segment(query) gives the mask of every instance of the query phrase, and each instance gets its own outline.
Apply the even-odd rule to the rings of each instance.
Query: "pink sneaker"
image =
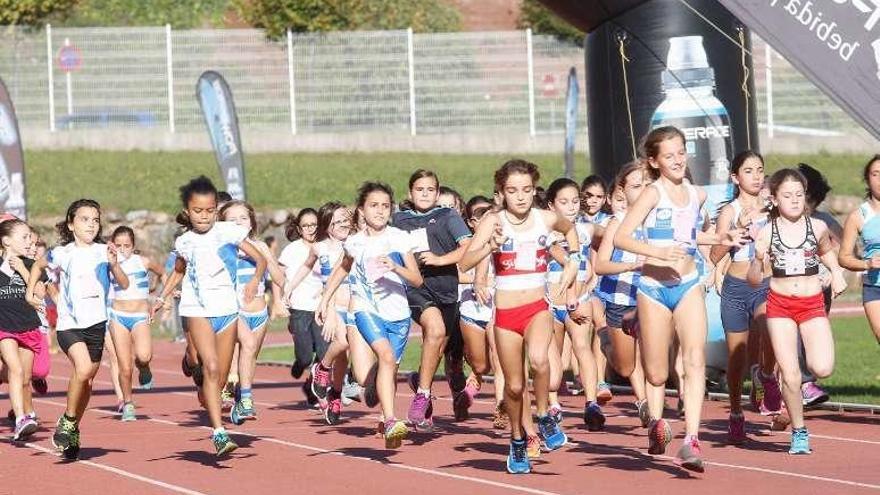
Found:
[[[408,412],[408,420],[418,432],[431,432],[433,429],[433,423],[430,416],[429,411],[432,405],[432,401],[430,396],[417,392],[413,399]]]
[[[728,435],[728,441],[730,444],[737,445],[743,444],[746,440],[744,415],[742,413],[736,414],[731,413],[729,416]]]
[[[765,377],[763,373],[759,373],[762,386],[764,390],[764,397],[760,404],[760,414],[767,416],[777,415],[781,412],[782,404],[782,394],[777,380],[775,376]]]
[[[807,382],[802,384],[801,388],[803,404],[806,408],[817,406],[829,400],[829,395],[820,387],[814,382]]]
[[[702,453],[698,438],[693,437],[686,437],[676,456],[674,463],[688,470],[701,473],[704,472],[704,465],[702,459]]]

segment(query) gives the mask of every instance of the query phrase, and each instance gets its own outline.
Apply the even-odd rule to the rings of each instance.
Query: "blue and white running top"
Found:
[[[322,284],[325,288],[334,268],[344,253],[343,245],[328,239],[315,244],[315,249],[317,254],[316,267]],[[354,274],[350,273],[344,278],[340,288],[345,288],[345,290],[350,290],[350,286],[355,280]]]
[[[590,216],[583,214],[578,217],[578,223],[584,223],[595,224],[603,226],[607,225],[607,222],[614,216],[602,210],[601,210],[592,216]]]
[[[625,306],[635,306],[638,286],[641,275],[639,271],[629,271],[622,273],[601,276],[595,292],[603,301]],[[639,255],[614,247],[609,261],[617,263],[633,263],[638,261]],[[642,228],[636,228],[633,233],[633,238],[640,241],[645,240]],[[613,215],[621,224],[625,216],[625,212]]]
[[[214,317],[231,315],[239,312],[239,306],[236,288],[238,261],[238,248],[247,236],[248,230],[231,222],[216,222],[210,231],[201,234],[189,230],[177,238],[174,244],[177,255],[187,262],[186,271],[183,281],[179,309],[180,316],[193,317]]]
[[[739,247],[731,247],[731,261],[736,262],[751,261],[755,255],[755,241],[753,237],[746,245]],[[765,213],[759,220],[753,221],[750,229],[750,233],[754,238],[760,230],[769,223],[769,216]],[[737,198],[730,203],[733,209],[733,217],[731,223],[730,228],[736,228],[737,222],[743,210],[743,206]]]
[[[404,256],[414,250],[412,237],[405,231],[389,226],[379,235],[368,235],[363,231],[348,237],[344,244],[344,250],[353,260],[351,272],[355,279],[351,288],[354,298],[354,312],[365,311],[378,316],[386,321],[398,321],[411,317],[406,293],[407,285],[401,277],[392,271],[388,271],[377,261],[380,256],[387,256],[399,265],[403,265]]]
[[[861,205],[859,210],[862,218],[862,226],[860,234],[863,245],[863,259],[869,259],[876,256],[880,256],[880,216],[873,209],[870,203],[866,201]],[[880,269],[872,269],[865,272],[863,279],[863,285],[880,286]]]
[[[112,283],[111,290],[109,296],[109,300],[146,300],[149,296],[149,278],[147,269],[141,256],[137,254],[134,254],[119,263],[122,270],[126,275],[130,284],[127,289],[122,289],[111,275]]]
[[[239,300],[239,304],[243,304],[244,300],[244,288],[253,278],[256,272],[256,261],[244,253],[243,251],[239,250],[238,255],[236,274],[236,287]],[[262,298],[265,294],[265,283],[260,283],[258,283],[255,298]],[[263,281],[264,282],[268,279],[268,271],[264,272]]]
[[[661,182],[655,182],[650,185],[659,191],[659,200],[657,204],[648,214],[643,223],[645,231],[645,240],[651,245],[660,247],[681,246],[689,255],[694,256],[697,250],[696,236],[700,214],[699,196],[696,189],[689,181],[684,181],[689,197],[688,203],[682,207],[675,205],[669,197]]]
[[[489,266],[488,283],[490,292],[493,296],[487,304],[480,304],[477,300],[473,284],[459,284],[459,312],[463,316],[479,322],[487,322],[491,320],[494,314],[494,275],[493,266],[490,262]],[[467,273],[475,274],[477,268],[473,268]]]
[[[47,255],[48,266],[50,270],[56,272],[59,290],[57,307],[58,315],[56,329],[60,331],[72,329],[83,329],[107,320],[107,298],[110,288],[110,270],[106,244],[96,243],[78,248],[75,243],[71,243],[51,249]]]
[[[579,282],[585,282],[587,277],[587,269],[590,257],[592,238],[592,228],[590,223],[586,222],[575,222],[575,226],[579,241],[579,252],[583,258],[579,265],[576,280]],[[547,281],[551,284],[557,284],[561,281],[561,276],[564,270],[564,266],[558,263],[550,254],[548,249],[547,256]],[[554,241],[559,244],[562,248],[567,250],[568,246],[566,239],[560,233],[554,232],[551,236]]]

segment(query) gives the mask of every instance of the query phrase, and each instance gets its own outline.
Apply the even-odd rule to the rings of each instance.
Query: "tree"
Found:
[[[585,34],[581,31],[556,15],[537,0],[522,0],[521,5],[521,14],[518,22],[520,29],[531,28],[534,33],[539,34],[547,34],[555,36],[560,39],[570,41],[578,45],[582,44]]]
[[[409,27],[418,32],[458,31],[460,24],[458,11],[438,0],[234,0],[235,7],[244,20],[255,27],[264,28],[269,38],[279,38],[289,29],[295,32],[372,30],[403,29]]]
[[[14,25],[37,26],[44,23],[46,19],[53,16],[62,17],[68,14],[77,4],[79,0],[0,0],[0,25]]]
[[[65,26],[158,26],[169,24],[178,29],[182,29],[221,25],[223,16],[229,7],[229,0],[79,0],[79,4],[61,24]]]

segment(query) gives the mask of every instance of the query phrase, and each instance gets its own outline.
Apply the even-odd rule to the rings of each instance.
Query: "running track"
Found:
[[[634,416],[630,397],[617,397],[604,410],[609,417],[606,432],[588,433],[576,413],[582,405],[583,397],[564,397],[563,405],[572,411],[564,424],[571,441],[568,446],[533,463],[533,474],[515,477],[503,471],[508,442],[504,434],[491,429],[490,419],[493,406],[488,383],[466,423],[450,423],[451,407],[445,382],[435,385],[437,423],[445,433],[431,436],[412,434],[399,451],[385,451],[383,441],[373,436],[376,415],[356,403],[346,410],[346,422],[333,428],[325,425],[319,414],[304,407],[299,383],[292,384],[286,367],[259,367],[255,394],[260,420],[230,429],[241,448],[229,459],[216,461],[191,382],[182,376],[178,367],[183,345],[160,342],[155,345],[154,373],[157,389],[136,394],[139,420],[122,424],[113,410],[115,401],[105,366],[96,379],[96,394],[82,424],[84,446],[78,463],[65,463],[51,449],[49,427],[63,410],[65,385],[69,367],[63,354],[54,355],[49,395],[34,400],[44,426],[27,445],[13,445],[7,438],[0,442],[0,493],[93,493],[101,490],[132,494],[173,493],[191,494],[256,493],[287,488],[286,493],[357,494],[416,492],[420,495],[478,493],[482,495],[499,494],[664,493],[714,495],[753,493],[880,493],[880,417],[867,415],[814,410],[808,417],[814,455],[799,457],[787,456],[789,434],[768,432],[764,419],[747,412],[750,442],[740,448],[725,445],[727,411],[719,401],[704,405],[704,428],[701,436],[708,471],[698,476],[677,468],[668,457],[647,456],[645,433]],[[404,416],[410,392],[404,385],[399,388],[398,416]],[[672,422],[677,438],[672,442],[670,456],[681,442],[682,423]]]

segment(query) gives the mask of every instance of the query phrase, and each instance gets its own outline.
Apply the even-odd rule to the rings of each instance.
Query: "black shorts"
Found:
[[[442,303],[435,300],[430,294],[423,291],[415,290],[409,290],[407,296],[413,322],[420,323],[421,316],[427,308],[435,307],[440,311],[444,324],[447,337],[453,337],[460,333],[459,319],[460,319],[458,302],[448,303]]]
[[[86,345],[92,363],[97,363],[101,362],[104,346],[107,323],[108,322],[104,321],[83,329],[75,329],[61,330],[57,331],[57,339],[59,346],[67,355],[71,346],[76,343],[81,342]]]

